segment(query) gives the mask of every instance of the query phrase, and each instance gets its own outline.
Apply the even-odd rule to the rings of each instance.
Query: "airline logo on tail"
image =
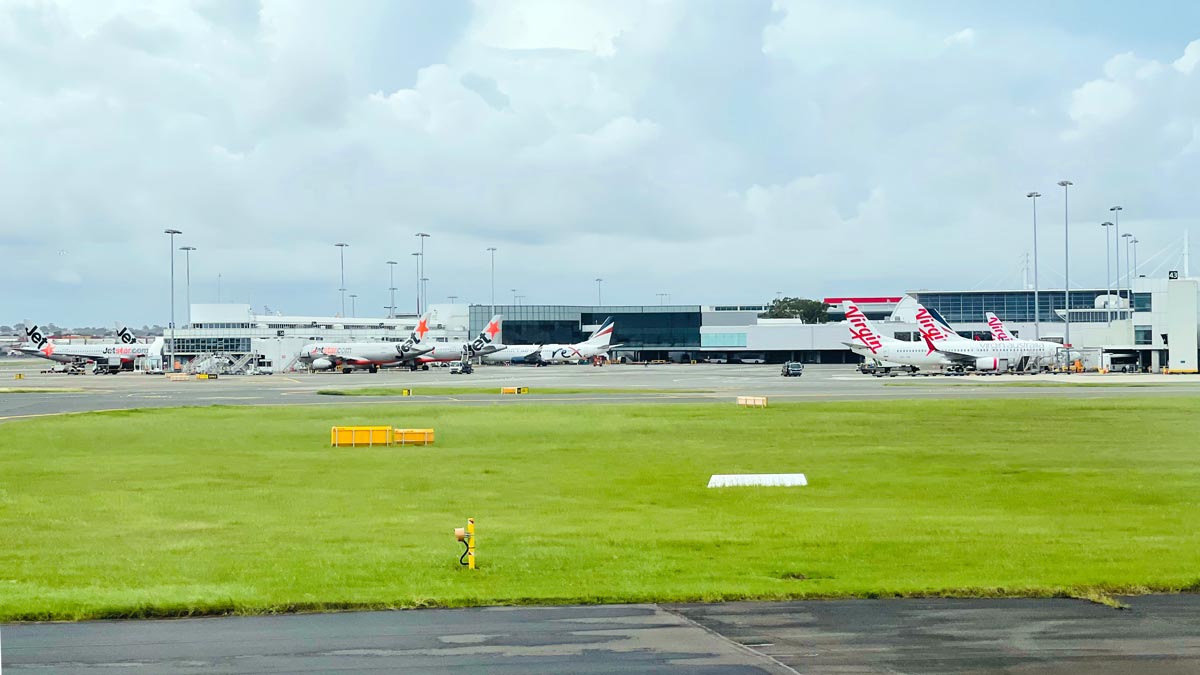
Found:
[[[587,342],[591,342],[610,341],[612,336],[615,325],[615,321],[612,317],[608,317],[595,332],[590,335]]]
[[[55,345],[43,334],[41,329],[36,325],[26,325],[26,336],[33,345],[47,357],[51,356],[55,349]]]
[[[1001,320],[992,312],[986,314],[988,324],[994,339],[998,341],[1010,341],[1014,339],[1009,332],[1005,328]]]
[[[137,342],[136,338],[127,327],[122,327],[117,333],[118,340],[123,344],[133,344]]]
[[[947,333],[924,306],[919,306],[916,317],[921,333],[933,341],[938,342],[947,340],[949,337]]]
[[[429,323],[430,313],[428,312],[420,316],[413,331],[408,339],[404,342],[397,346],[397,351],[400,356],[404,356],[418,352],[418,345],[429,331]],[[424,353],[430,350],[424,350],[419,353]]]
[[[860,341],[865,346],[874,354],[882,347],[882,341],[871,328],[864,313],[855,304],[847,302],[846,318],[850,325],[850,332],[852,339]]]
[[[501,330],[502,315],[495,315],[490,320],[474,341],[472,341],[466,348],[473,354],[478,354],[487,350],[491,347]]]

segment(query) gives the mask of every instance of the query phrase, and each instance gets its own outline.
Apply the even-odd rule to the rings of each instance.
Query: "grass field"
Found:
[[[413,606],[899,595],[1077,595],[1200,588],[1200,462],[1196,462],[1200,397],[1164,397],[1151,400],[1063,399],[783,404],[763,410],[738,409],[731,404],[496,406],[197,408],[110,412],[9,423],[0,435],[0,620],[67,619]],[[437,444],[428,448],[327,448],[329,425],[374,423],[437,428]],[[710,473],[805,472],[809,487],[705,489]],[[450,532],[470,517],[478,518],[480,569],[471,573],[457,565],[461,549]]]
[[[569,394],[647,394],[710,393],[704,390],[658,389],[646,388],[572,388],[532,387],[529,393],[534,394],[562,395]],[[500,394],[500,386],[488,387],[431,387],[409,387],[413,396],[443,396],[461,394]],[[322,389],[315,393],[322,395],[351,396],[401,396],[406,388],[396,387],[367,387],[355,389]]]
[[[1038,388],[1072,387],[1129,388],[1195,386],[1200,390],[1200,380],[1181,379],[1169,382],[1106,382],[1070,381],[1053,382],[1041,381],[982,381],[976,378],[959,380],[951,380],[939,379],[935,381],[923,380],[884,381],[883,386],[933,386],[942,387],[947,385],[954,386],[1009,387]]]

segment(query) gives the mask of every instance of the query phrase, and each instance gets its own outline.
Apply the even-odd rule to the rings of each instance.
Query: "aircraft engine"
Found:
[[[316,370],[322,370],[330,368],[334,365],[331,360],[324,358],[318,358],[312,361],[311,367]]]
[[[986,358],[977,358],[975,362],[975,369],[979,371],[995,371],[1001,369],[1001,359],[991,357]]]

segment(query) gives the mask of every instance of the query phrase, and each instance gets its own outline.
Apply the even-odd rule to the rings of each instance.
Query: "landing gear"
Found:
[[[368,372],[373,374],[377,373],[379,369],[378,368],[377,366],[370,366],[367,370],[369,371]]]

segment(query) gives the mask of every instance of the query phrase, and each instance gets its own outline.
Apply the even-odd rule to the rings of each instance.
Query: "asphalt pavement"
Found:
[[[626,605],[430,610],[168,620],[9,625],[0,627],[5,673],[291,673],[314,672],[377,673],[477,673],[520,674],[683,673],[694,674],[863,673],[1003,673],[1037,675],[1144,673],[1168,675],[1200,673],[1200,595],[1158,595],[1123,599],[1130,609],[1120,610],[1076,599],[907,599],[665,605]]]

